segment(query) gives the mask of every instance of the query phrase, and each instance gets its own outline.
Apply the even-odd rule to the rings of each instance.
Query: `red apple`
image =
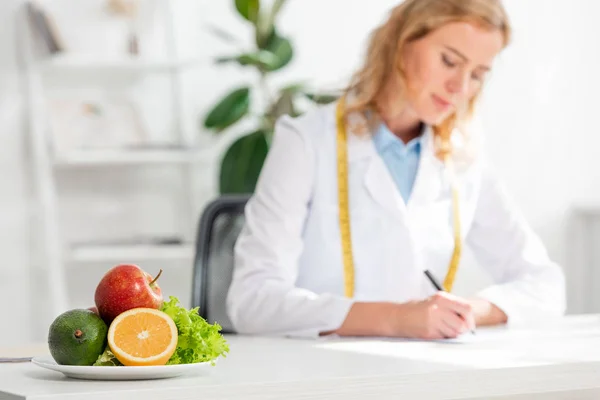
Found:
[[[86,309],[89,310],[93,312],[98,315],[99,315],[99,311],[98,311],[97,307],[93,306],[94,307],[90,307]]]
[[[162,291],[156,282],[162,272],[161,269],[155,278],[136,265],[125,264],[115,266],[107,272],[97,286],[95,293],[95,303],[101,317],[109,325],[120,314],[131,309],[143,307],[148,308],[158,309],[162,306],[163,300]]]

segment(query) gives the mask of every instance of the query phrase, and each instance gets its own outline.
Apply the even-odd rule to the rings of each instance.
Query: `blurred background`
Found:
[[[250,189],[267,147],[273,119],[283,113],[299,114],[331,99],[327,96],[344,85],[361,60],[368,34],[399,0],[262,0],[261,7],[273,20],[258,28],[237,10],[235,0],[1,0],[0,5],[0,287],[2,326],[0,342],[8,345],[44,340],[58,309],[92,306],[95,286],[105,272],[118,263],[135,262],[153,275],[162,268],[161,286],[165,295],[176,295],[189,307],[197,219],[207,203],[222,193]],[[548,248],[551,256],[564,267],[568,282],[569,313],[600,312],[600,251],[594,247],[600,237],[600,172],[598,110],[600,87],[600,27],[596,21],[600,6],[597,0],[504,0],[515,30],[513,42],[497,61],[479,111],[489,153],[519,207]],[[457,276],[457,293],[467,295],[488,283],[488,278],[468,256]],[[248,155],[252,161],[238,162]]]

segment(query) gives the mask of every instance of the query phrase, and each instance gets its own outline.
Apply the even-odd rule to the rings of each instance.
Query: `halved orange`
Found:
[[[119,361],[126,366],[148,366],[165,365],[176,350],[178,338],[177,328],[171,317],[159,310],[148,308],[135,308],[122,313],[111,323],[108,332],[108,343],[111,350]]]

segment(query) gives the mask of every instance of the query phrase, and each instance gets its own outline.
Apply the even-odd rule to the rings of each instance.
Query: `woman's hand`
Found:
[[[454,338],[464,333],[475,329],[475,320],[471,304],[466,300],[445,292],[439,292],[425,300],[401,304],[398,305],[394,316],[390,322],[390,335],[410,338],[433,339]]]
[[[474,298],[468,300],[472,308],[475,320],[477,326],[490,326],[507,323],[508,318],[504,311],[492,303],[484,299],[478,298]]]
[[[353,304],[345,320],[340,328],[331,332],[323,332],[322,336],[333,333],[343,336],[379,336],[430,339],[453,338],[475,328],[475,322],[471,305],[465,300],[447,293],[439,292],[425,300],[400,304],[394,303],[378,303],[358,302]]]

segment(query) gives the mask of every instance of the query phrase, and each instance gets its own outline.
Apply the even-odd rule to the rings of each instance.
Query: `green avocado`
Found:
[[[48,343],[50,352],[54,360],[60,365],[67,365],[90,366],[94,364],[106,347],[108,328],[105,322],[93,311],[81,309],[76,309],[67,311],[57,317],[50,326],[48,336]]]

